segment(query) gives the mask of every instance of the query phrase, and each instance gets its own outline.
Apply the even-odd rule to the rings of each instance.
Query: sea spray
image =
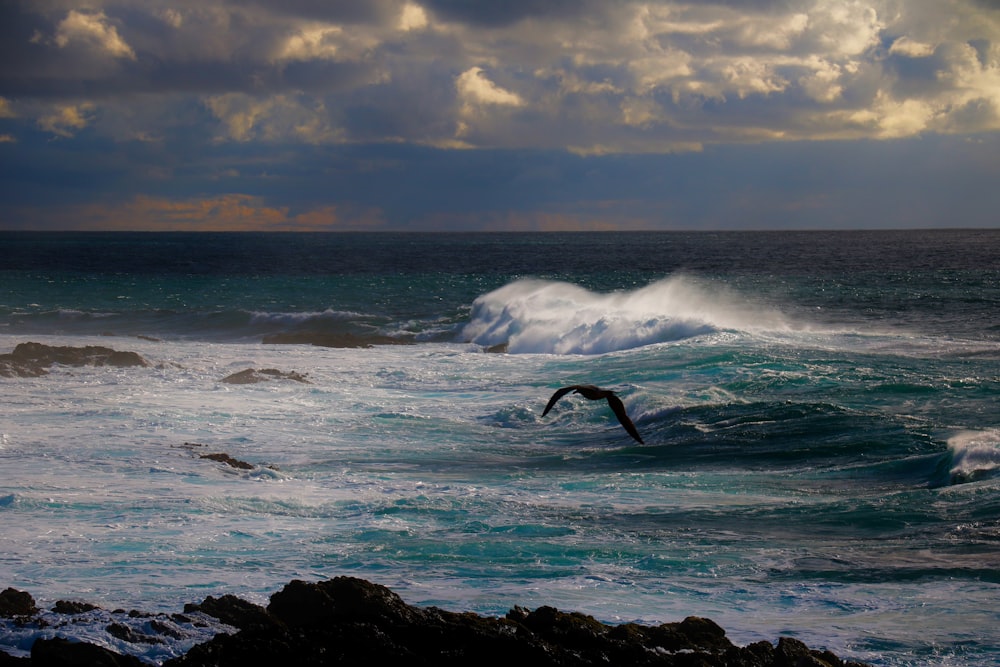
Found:
[[[1000,476],[1000,429],[982,431],[964,431],[948,438],[948,454],[946,459],[949,464],[947,483],[962,483],[994,478]]]
[[[780,311],[758,304],[720,285],[685,276],[671,276],[634,290],[597,293],[569,283],[532,279],[518,280],[477,298],[473,304],[470,322],[463,328],[464,339],[487,347],[505,345],[510,353],[599,354],[635,348],[651,344],[682,340],[727,329],[742,330],[762,328],[787,329],[787,323]]]

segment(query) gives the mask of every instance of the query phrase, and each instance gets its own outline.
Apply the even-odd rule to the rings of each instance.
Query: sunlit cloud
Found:
[[[64,48],[73,43],[82,43],[89,47],[106,53],[114,57],[134,60],[136,56],[134,51],[120,36],[115,26],[110,24],[106,15],[102,12],[86,13],[71,9],[66,16],[58,25],[53,40],[58,47]]]
[[[468,110],[483,105],[511,106],[515,107],[524,105],[522,98],[517,94],[499,87],[487,77],[485,72],[479,67],[472,67],[457,77],[456,84],[460,98],[463,102],[463,109]]]
[[[934,46],[930,44],[916,41],[906,36],[903,36],[893,42],[889,50],[889,54],[900,54],[909,57],[919,58],[932,55],[934,51]]]
[[[203,103],[220,122],[221,132],[216,138],[220,140],[230,140],[240,142],[259,140],[270,142],[290,141],[311,144],[325,143],[337,141],[342,135],[337,129],[330,126],[322,102],[315,100],[310,108],[303,101],[286,95],[258,98],[239,93],[207,97]]]
[[[398,24],[398,28],[405,31],[418,30],[428,26],[428,19],[425,10],[418,4],[411,2],[407,2],[403,5]]]
[[[229,194],[215,197],[176,200],[142,195],[118,204],[99,204],[68,207],[50,215],[69,221],[66,227],[79,230],[100,229],[124,231],[299,231],[373,230],[383,226],[384,222],[378,209],[352,210],[335,206],[324,206],[294,213],[287,207],[270,206],[260,197],[243,194]]]
[[[85,128],[93,120],[88,115],[94,108],[93,103],[84,103],[77,105],[59,105],[51,112],[38,118],[38,126],[42,129],[63,138],[71,138],[79,131]]]

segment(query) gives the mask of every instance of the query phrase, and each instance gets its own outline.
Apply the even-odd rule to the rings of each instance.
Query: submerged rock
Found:
[[[369,334],[362,336],[350,333],[306,332],[282,333],[264,336],[262,340],[263,344],[305,344],[324,347],[341,348],[370,348],[376,345],[399,345],[412,344],[413,340],[383,335]]]
[[[251,368],[231,374],[220,381],[231,384],[250,384],[268,381],[278,379],[286,379],[304,383],[309,383],[305,375],[294,371],[287,372],[274,369],[253,369]]]
[[[0,376],[11,377],[35,377],[47,374],[49,365],[58,364],[72,366],[83,366],[146,367],[150,365],[144,358],[135,352],[119,351],[101,346],[72,347],[68,346],[50,346],[33,342],[17,344],[12,353],[0,355]]]
[[[233,468],[242,469],[253,469],[254,465],[234,458],[225,453],[211,453],[209,454],[200,455],[199,458],[212,460],[226,464]]]

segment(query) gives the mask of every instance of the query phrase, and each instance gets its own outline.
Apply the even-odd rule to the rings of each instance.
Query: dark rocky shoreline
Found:
[[[163,663],[163,667],[224,667],[262,664],[303,666],[372,664],[445,666],[483,665],[573,667],[601,665],[732,667],[859,667],[863,664],[844,660],[828,651],[813,650],[794,638],[780,637],[776,644],[763,641],[740,647],[733,644],[712,620],[695,617],[657,626],[603,624],[589,616],[545,606],[532,610],[516,607],[500,618],[411,606],[386,587],[353,577],[341,577],[315,583],[294,580],[272,596],[266,609],[229,594],[186,605],[183,614],[174,614],[173,621],[191,621],[193,616],[206,615],[236,629],[234,634],[222,633]],[[29,657],[15,657],[0,651],[0,666],[32,667],[61,665],[136,666],[148,664],[133,656],[121,654],[95,644],[67,640],[58,636],[34,640]],[[40,623],[39,611],[29,593],[8,589],[0,593],[0,615],[20,624]],[[131,632],[120,624],[110,623],[106,631],[130,642],[153,642],[157,632],[171,632],[171,623],[151,620],[149,634]],[[83,613],[96,608],[86,603],[59,601],[55,608],[65,613]]]

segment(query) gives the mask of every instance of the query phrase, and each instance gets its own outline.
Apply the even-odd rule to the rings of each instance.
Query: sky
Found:
[[[1000,228],[1000,0],[720,0],[701,2],[619,0],[0,0],[0,230],[305,231],[463,231]]]

